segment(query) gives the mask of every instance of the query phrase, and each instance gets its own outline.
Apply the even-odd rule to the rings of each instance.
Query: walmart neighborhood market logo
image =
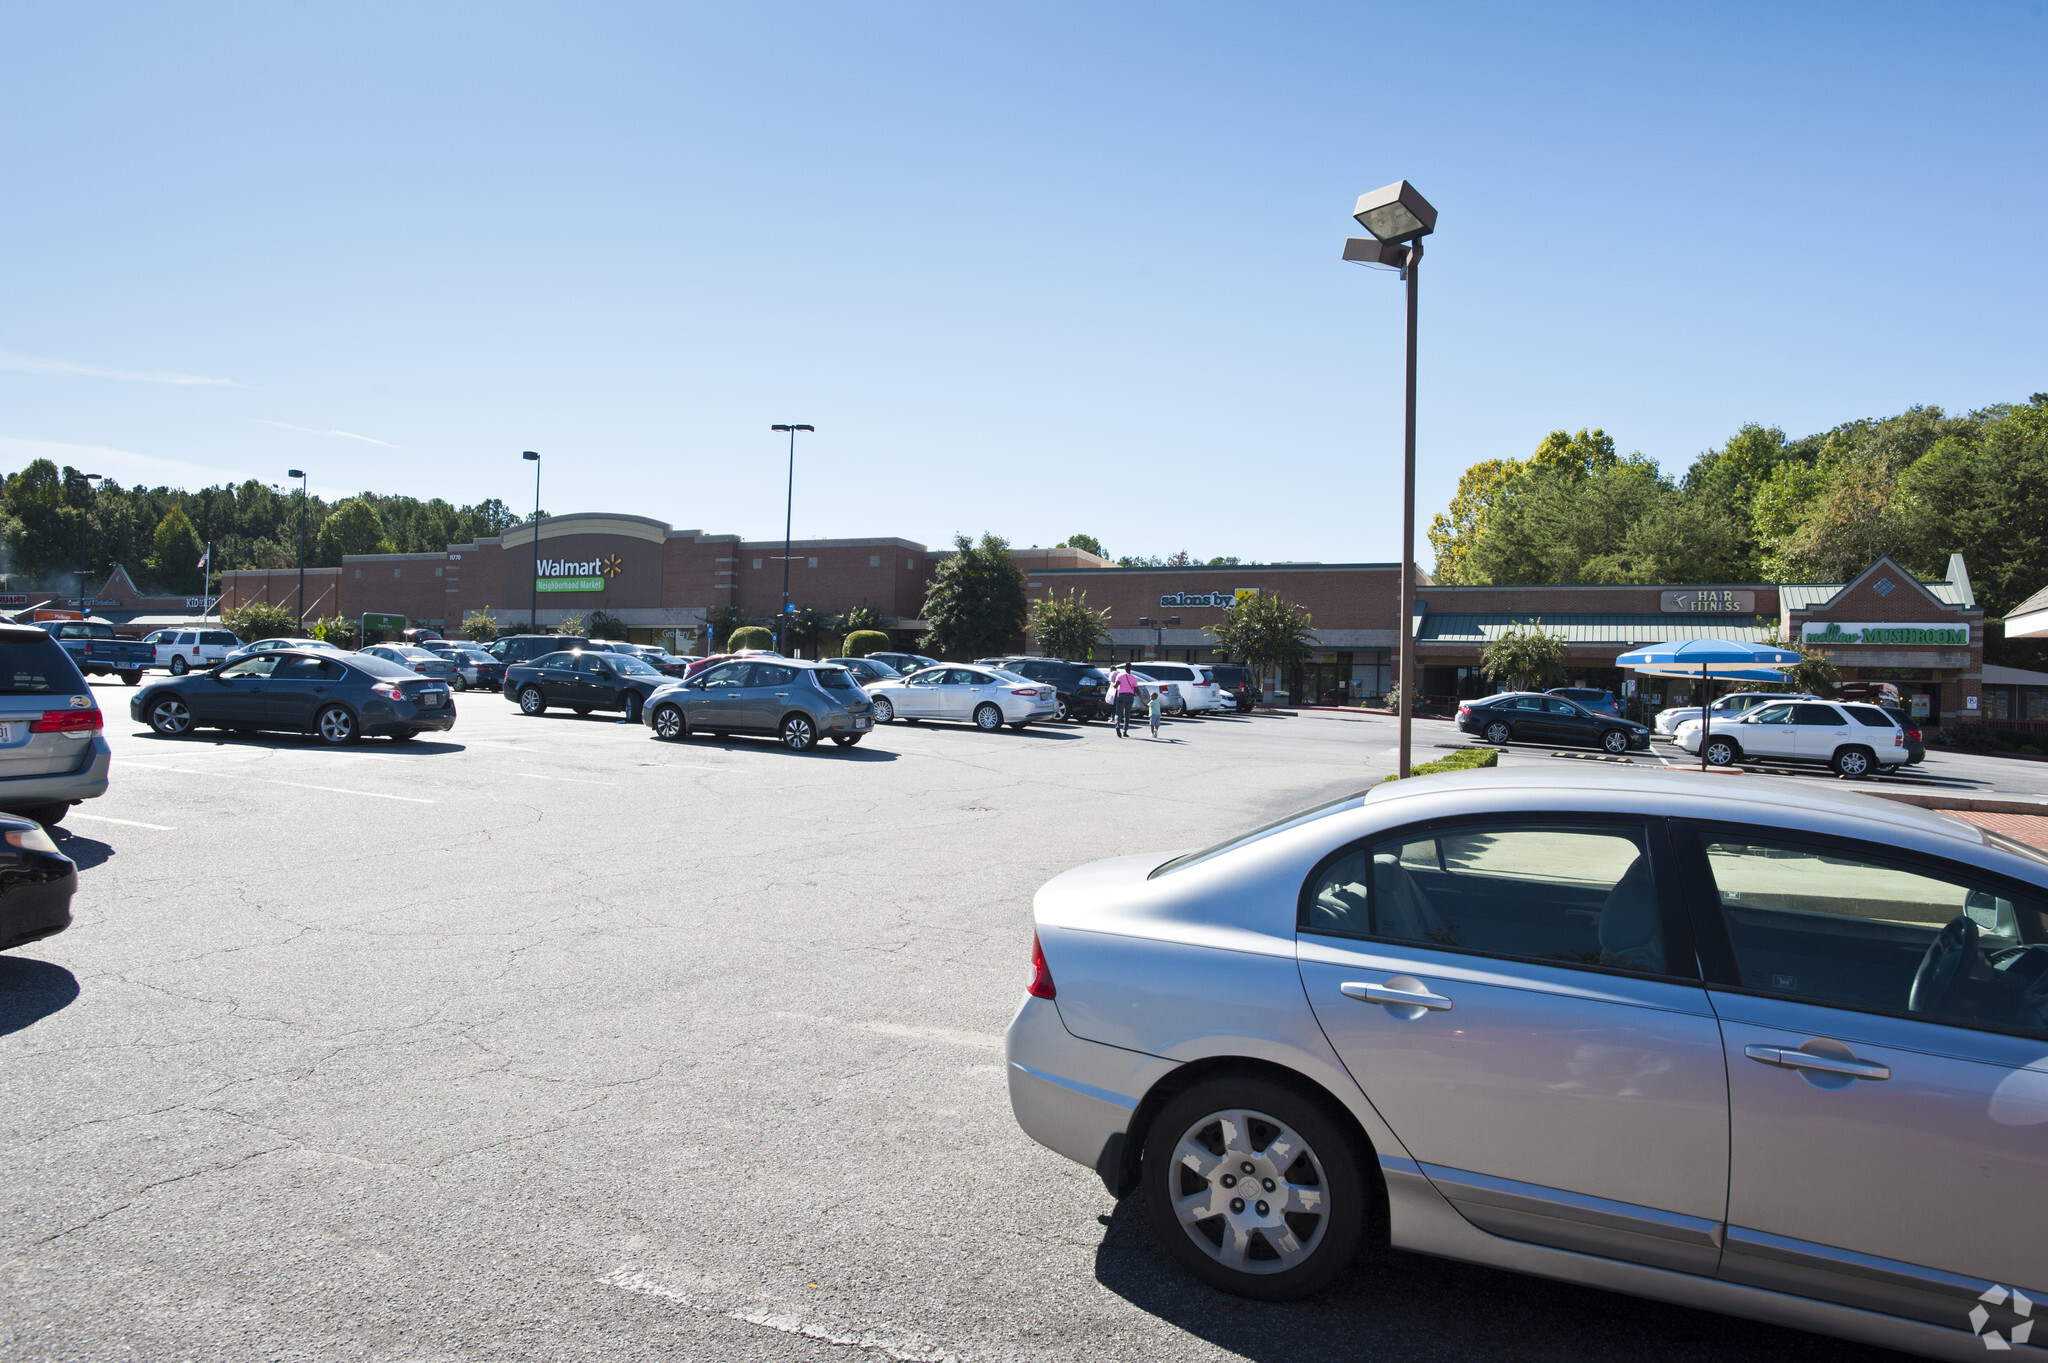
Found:
[[[614,554],[590,560],[540,559],[537,564],[537,589],[542,592],[604,591],[607,579],[623,573],[623,559]]]
[[[1984,1344],[1988,1351],[2005,1351],[2029,1341],[2033,1323],[2031,1319],[2032,1301],[2021,1292],[1996,1284],[1979,1295],[1979,1303],[1968,1313],[1973,1332]],[[1986,1330],[1992,1317],[1986,1306],[2005,1307],[2009,1302],[2011,1314],[2021,1319],[2005,1333],[1995,1329]]]

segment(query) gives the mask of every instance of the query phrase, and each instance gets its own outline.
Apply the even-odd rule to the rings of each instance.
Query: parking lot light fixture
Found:
[[[797,432],[815,433],[815,427],[808,424],[778,424],[771,425],[771,431],[789,433],[789,467],[786,503],[784,570],[781,608],[777,616],[775,635],[775,647],[778,654],[783,652],[784,633],[790,609],[790,581],[791,529],[793,514],[793,477],[795,438]]]
[[[300,509],[300,527],[298,561],[298,633],[302,638],[305,634],[305,564],[307,540],[307,475],[304,470],[290,469],[287,476],[301,480]]]
[[[1360,226],[1381,242],[1406,242],[1434,232],[1438,212],[1406,181],[1402,180],[1360,196],[1356,204],[1353,216]]]
[[[537,607],[538,581],[540,574],[540,553],[539,544],[541,508],[540,499],[540,456],[538,452],[524,451],[521,458],[535,463],[535,510],[533,520],[533,580],[531,590],[530,623],[528,632],[537,634]]]

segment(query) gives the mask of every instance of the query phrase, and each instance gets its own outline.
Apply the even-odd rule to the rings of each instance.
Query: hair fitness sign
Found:
[[[1816,645],[1891,645],[1968,647],[1970,640],[1968,625],[1945,623],[1836,622],[1808,621],[1803,625],[1802,642]]]

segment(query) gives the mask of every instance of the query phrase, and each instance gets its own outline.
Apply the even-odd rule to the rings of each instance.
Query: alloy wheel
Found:
[[[1254,1110],[1233,1109],[1204,1115],[1184,1130],[1174,1148],[1171,1187],[1173,1216],[1193,1245],[1223,1267],[1247,1274],[1279,1273],[1295,1267],[1312,1255],[1327,1219],[1327,1181],[1321,1161],[1307,1142],[1277,1118]]]
[[[189,666],[182,656],[174,656],[169,668],[172,675],[181,676],[188,674]]]
[[[1066,699],[1062,696],[1056,700],[1056,719],[1062,721],[1070,721],[1073,717]]]
[[[189,709],[180,698],[168,697],[157,702],[152,706],[149,715],[150,726],[159,733],[168,736],[181,736],[192,729],[192,719]]]
[[[1837,774],[1845,777],[1856,778],[1868,775],[1871,765],[1870,758],[1860,749],[1850,748],[1837,753],[1833,764]]]
[[[984,703],[976,709],[974,717],[976,725],[982,730],[992,732],[1000,728],[1003,722],[1002,713],[996,705],[989,703]]]
[[[1610,754],[1620,755],[1626,752],[1628,745],[1628,736],[1621,730],[1610,730],[1602,736],[1602,747]]]
[[[1716,739],[1709,742],[1706,749],[1705,759],[1709,765],[1728,766],[1737,765],[1738,754],[1733,744],[1725,740]]]
[[[1504,722],[1496,721],[1487,725],[1484,732],[1486,741],[1497,746],[1506,745],[1512,737],[1512,732],[1509,726]]]
[[[658,707],[653,717],[653,727],[658,737],[667,740],[676,740],[682,736],[684,726],[681,712],[674,706],[665,705]]]
[[[520,707],[523,713],[530,715],[538,715],[545,711],[545,697],[539,688],[529,686],[520,692]]]
[[[809,716],[800,713],[787,716],[782,725],[782,740],[789,749],[796,752],[806,752],[816,744],[817,736],[815,727]]]
[[[892,722],[895,716],[892,702],[886,697],[878,697],[873,700],[873,705],[875,721],[879,724]]]
[[[330,705],[320,712],[316,721],[316,732],[323,741],[331,745],[340,745],[352,742],[357,735],[356,721],[352,713],[342,706]]]

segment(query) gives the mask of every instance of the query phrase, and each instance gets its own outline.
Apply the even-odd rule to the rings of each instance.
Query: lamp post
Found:
[[[1398,681],[1400,693],[1398,775],[1406,779],[1411,773],[1411,745],[1414,702],[1414,534],[1418,271],[1423,252],[1421,238],[1434,230],[1438,212],[1405,179],[1359,197],[1353,216],[1371,237],[1347,239],[1342,259],[1378,268],[1397,270],[1406,284],[1406,354],[1401,577],[1400,575]]]
[[[86,500],[81,509],[81,535],[79,585],[79,610],[81,615],[89,615],[87,604],[87,537],[89,525],[89,513],[95,484],[102,479],[102,475],[84,473],[81,477],[86,486]]]
[[[539,542],[541,509],[540,498],[540,456],[537,452],[527,451],[522,453],[522,459],[535,463],[535,511],[533,521],[533,542],[534,558],[530,613],[530,633],[537,633],[537,607],[538,581],[540,574],[540,559]]]
[[[797,432],[815,433],[814,426],[806,424],[773,424],[770,430],[789,433],[789,471],[786,504],[784,574],[781,609],[778,614],[775,634],[776,652],[781,653],[790,604],[790,576],[791,528],[793,517],[793,475],[795,436]]]
[[[1169,627],[1178,627],[1181,622],[1180,617],[1174,616],[1156,620],[1148,617],[1141,617],[1137,622],[1140,627],[1150,627],[1155,629],[1155,660],[1163,653],[1163,629]]]
[[[307,538],[307,474],[302,470],[290,469],[287,476],[301,480],[300,528],[298,562],[298,632],[302,638],[305,633],[305,562]]]

